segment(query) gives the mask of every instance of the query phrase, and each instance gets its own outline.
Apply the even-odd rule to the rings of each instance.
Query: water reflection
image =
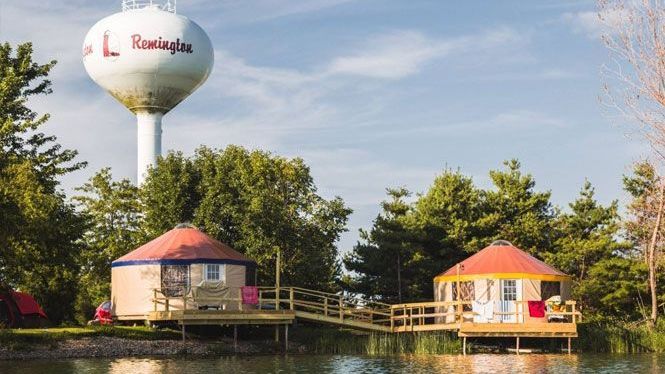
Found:
[[[444,373],[454,372],[475,373],[659,373],[664,366],[665,356],[653,354],[633,355],[548,355],[538,354],[510,355],[475,354],[466,356],[461,355],[378,357],[350,356],[279,356],[225,357],[210,359],[180,357],[176,358],[130,358],[108,359],[79,359],[48,361],[0,361],[0,373],[111,373],[115,374],[192,373],[226,372],[241,373]]]

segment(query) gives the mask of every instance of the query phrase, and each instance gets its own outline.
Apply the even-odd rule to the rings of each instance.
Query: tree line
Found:
[[[581,187],[578,197],[564,209],[551,204],[551,193],[536,191],[533,175],[523,173],[517,159],[504,162],[504,169],[490,171],[491,188],[485,189],[477,187],[471,178],[456,170],[447,169],[437,176],[427,191],[412,198],[412,194],[405,188],[387,189],[387,199],[381,203],[382,209],[369,230],[360,230],[360,240],[343,259],[344,265],[351,272],[342,279],[346,289],[389,303],[431,300],[433,293],[433,277],[497,240],[506,240],[569,275],[573,278],[572,294],[588,315],[605,318],[639,319],[645,316],[651,299],[648,282],[648,243],[656,218],[650,209],[659,192],[656,170],[652,164],[645,161],[636,164],[632,173],[624,177],[623,186],[631,200],[624,218],[620,216],[617,200],[605,205],[596,201],[594,188],[588,180]],[[662,282],[655,282],[658,296],[663,294]]]

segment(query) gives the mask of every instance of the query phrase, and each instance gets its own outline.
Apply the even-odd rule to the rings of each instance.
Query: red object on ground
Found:
[[[257,305],[258,303],[258,288],[255,286],[243,286],[242,288],[241,286],[242,302],[243,304],[252,305]]]
[[[528,306],[530,318],[531,317],[537,318],[541,318],[545,317],[545,301],[528,301]]]
[[[44,318],[48,318],[40,306],[32,296],[26,293],[20,292],[12,291],[12,296],[20,313],[25,316],[26,315],[38,315]]]
[[[112,324],[113,322],[112,314],[111,309],[111,301],[105,301],[96,308],[94,319],[100,322],[100,324]]]
[[[487,247],[461,262],[460,275],[491,274],[502,273],[547,275],[562,276],[566,277],[567,275],[560,271],[548,265],[518,248],[508,243],[494,244]],[[455,276],[457,271],[456,266],[454,266],[438,276]]]

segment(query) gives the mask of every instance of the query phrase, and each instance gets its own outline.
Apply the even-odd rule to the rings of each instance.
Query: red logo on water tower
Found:
[[[103,57],[108,60],[115,61],[120,55],[120,44],[117,37],[110,30],[106,30],[103,36]]]

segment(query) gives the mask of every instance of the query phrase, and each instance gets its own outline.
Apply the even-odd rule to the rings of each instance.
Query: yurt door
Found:
[[[520,280],[512,279],[501,280],[501,288],[499,306],[499,310],[501,313],[501,322],[514,323],[518,322],[516,316],[518,312],[521,312],[521,304],[515,302],[522,299],[522,289]],[[520,317],[519,321],[521,321]]]

